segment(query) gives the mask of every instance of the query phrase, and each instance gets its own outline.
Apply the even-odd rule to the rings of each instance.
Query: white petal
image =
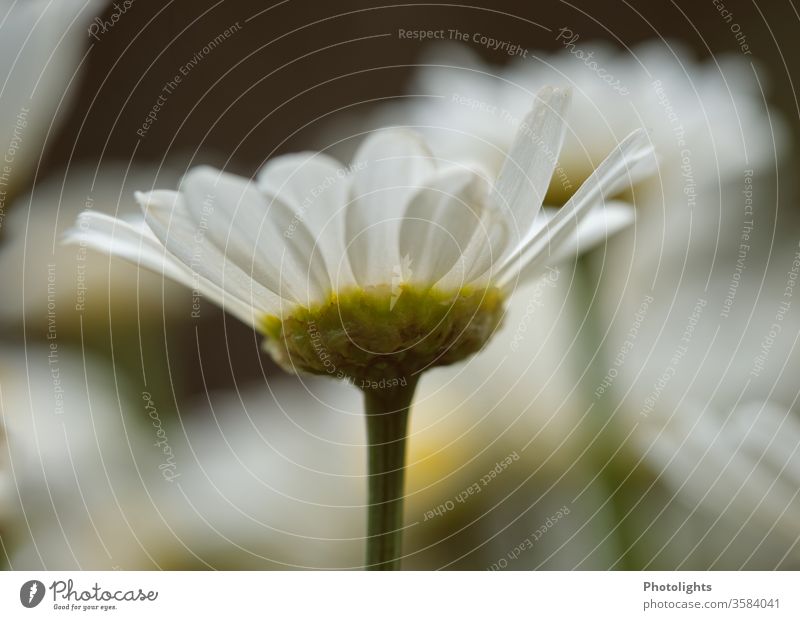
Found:
[[[392,129],[374,133],[369,136],[356,154],[350,192],[350,199],[345,218],[345,238],[352,271],[358,284],[364,286],[389,282],[393,269],[399,268],[401,260],[398,243],[400,227],[406,206],[411,197],[436,170],[432,155],[422,140],[413,132]]]
[[[582,219],[588,214],[589,210],[612,192],[619,191],[619,178],[628,178],[627,174],[629,169],[652,155],[652,149],[647,140],[647,134],[642,130],[637,130],[624,139],[612,153],[608,156],[562,208],[546,227],[537,230],[527,243],[522,245],[512,252],[502,265],[496,277],[499,286],[507,286],[523,268],[537,269],[549,258],[548,247],[557,248],[574,232]]]
[[[552,177],[564,139],[565,129],[565,117],[571,96],[571,90],[546,87],[538,92],[533,107],[521,123],[512,146],[500,172],[491,198],[495,207],[505,211],[511,219],[511,227],[519,232],[520,243],[525,243],[530,237],[530,230],[544,199]]]
[[[627,203],[621,202],[609,202],[604,205],[599,205],[591,210],[588,214],[580,223],[576,231],[556,248],[550,247],[551,253],[546,264],[538,262],[522,269],[514,285],[535,279],[546,273],[546,266],[552,266],[563,261],[570,260],[600,244],[615,234],[631,225],[635,219],[635,209]],[[555,217],[560,209],[544,208],[540,216],[543,227],[548,226],[550,221]]]
[[[449,272],[438,283],[442,289],[457,289],[469,284],[479,285],[491,280],[493,275],[493,266],[497,264],[501,257],[505,255],[509,241],[511,237],[507,218],[495,209],[484,209],[480,222],[462,256]]]
[[[173,279],[182,284],[192,286],[192,280],[186,277],[188,272],[180,262],[167,252],[163,245],[152,237],[145,236],[146,226],[140,226],[133,222],[119,219],[103,213],[85,211],[79,215],[75,227],[66,231],[63,236],[63,243],[74,245],[84,245],[108,255],[118,257]]]
[[[190,288],[197,289],[203,296],[252,327],[256,327],[256,316],[252,306],[234,295],[225,293],[220,287],[198,274],[194,273],[174,256],[169,253],[143,221],[131,222],[95,212],[85,212],[79,215],[75,228],[68,230],[62,239],[65,243],[87,247],[105,254],[123,259],[171,279]]]
[[[193,273],[197,273],[217,286],[265,313],[277,313],[281,306],[287,306],[287,301],[283,301],[271,290],[258,283],[224,255],[217,247],[206,238],[205,229],[199,229],[188,212],[183,196],[177,192],[160,190],[152,192],[136,194],[136,198],[142,207],[148,226],[163,245],[182,263]]]
[[[347,182],[347,170],[335,159],[322,153],[308,151],[280,156],[270,159],[259,172],[257,176],[257,184],[260,190],[271,196],[277,196],[299,214],[308,215],[310,220],[316,220],[318,216],[324,215],[326,219],[343,208],[346,198]]]
[[[257,179],[258,187],[270,201],[277,197],[291,207],[300,222],[304,224],[317,246],[316,251],[320,253],[337,288],[343,288],[354,283],[345,248],[344,213],[346,208],[349,183],[348,171],[337,160],[322,153],[312,152],[304,152],[277,157],[269,160],[259,173]]]
[[[423,284],[435,284],[448,272],[464,253],[480,221],[488,192],[488,183],[477,173],[468,169],[454,168],[443,172],[430,181],[429,186],[421,189],[412,197],[401,225],[400,234],[400,256],[409,262],[410,273],[404,275],[407,280]]]
[[[320,253],[313,251],[314,241],[304,224],[282,200],[274,199],[269,204],[255,185],[247,179],[206,167],[200,167],[189,171],[181,185],[181,192],[185,195],[186,205],[197,227],[206,227],[205,234],[227,257],[263,286],[291,300],[306,304],[323,299],[329,286],[327,271]]]

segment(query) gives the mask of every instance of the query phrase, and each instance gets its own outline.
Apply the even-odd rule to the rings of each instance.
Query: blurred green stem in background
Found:
[[[367,430],[368,452],[368,516],[366,570],[399,570],[402,544],[404,482],[405,472],[405,451],[410,409],[418,379],[415,375],[403,381],[407,384],[388,389],[364,389],[364,398]]]
[[[629,509],[625,496],[627,488],[623,488],[623,473],[613,455],[619,438],[613,420],[608,420],[612,413],[604,402],[593,398],[595,388],[601,384],[605,376],[606,346],[599,309],[594,296],[600,277],[594,265],[596,258],[602,258],[603,248],[583,254],[577,259],[575,271],[576,315],[579,321],[583,321],[580,331],[584,358],[581,362],[585,369],[583,380],[583,392],[594,406],[588,418],[588,436],[593,442],[587,456],[593,461],[591,469],[598,472],[595,482],[602,487],[602,492],[608,496],[607,506],[614,529],[609,535],[619,553],[618,566],[624,570],[635,570],[639,568],[632,554],[633,542],[628,534],[624,522]]]

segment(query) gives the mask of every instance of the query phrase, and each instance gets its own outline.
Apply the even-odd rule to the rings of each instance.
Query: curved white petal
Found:
[[[610,154],[545,227],[537,230],[530,240],[513,251],[503,263],[497,276],[499,286],[507,286],[523,268],[538,269],[548,258],[547,247],[557,248],[572,234],[591,208],[611,193],[618,191],[620,184],[619,180],[628,178],[628,171],[640,162],[652,155],[652,146],[648,143],[646,131],[637,130],[624,139],[614,151]]]
[[[318,217],[324,215],[323,221],[343,208],[347,189],[347,170],[338,160],[323,153],[306,151],[279,156],[269,160],[258,173],[256,180],[258,188],[270,196],[277,196],[297,212],[308,216],[308,221],[316,221]]]
[[[152,234],[142,220],[141,225],[136,222],[116,218],[106,214],[89,211],[85,211],[79,214],[75,226],[65,232],[62,239],[64,243],[75,245],[85,245],[100,252],[123,259],[175,280],[187,286],[193,285],[185,266],[172,256]]]
[[[270,202],[278,197],[293,210],[299,222],[304,224],[316,244],[315,251],[320,253],[336,288],[343,288],[354,283],[345,248],[344,215],[348,198],[349,177],[347,169],[337,160],[322,153],[312,152],[302,152],[277,157],[267,162],[257,176],[257,185]],[[291,226],[292,232],[297,227]]]
[[[545,263],[532,264],[523,268],[514,282],[515,286],[539,278],[547,272],[547,267],[552,266],[560,262],[573,259],[603,242],[610,237],[631,225],[635,219],[635,210],[630,204],[619,201],[599,205],[591,210],[578,226],[574,234],[570,236],[557,247],[551,247],[548,259]],[[555,217],[560,209],[544,208],[540,214],[540,227],[549,226],[549,222]]]
[[[137,193],[136,197],[143,209],[146,222],[159,241],[182,263],[192,272],[196,272],[220,288],[245,301],[250,305],[264,312],[277,313],[280,308],[291,304],[253,279],[206,238],[206,230],[197,226],[188,211],[183,197],[179,192],[160,190],[147,193]]]
[[[287,299],[306,304],[323,299],[330,282],[321,254],[313,251],[314,241],[303,222],[285,202],[276,198],[269,202],[254,184],[247,179],[204,166],[189,170],[181,185],[181,191],[185,196],[186,206],[194,221],[196,227],[205,229],[205,235],[231,260],[260,284]]]
[[[399,269],[401,260],[398,243],[399,231],[406,206],[411,197],[435,171],[436,167],[431,153],[422,140],[412,132],[393,128],[371,134],[359,149],[354,160],[348,207],[345,216],[345,238],[352,271],[357,283],[362,286],[384,283],[390,279],[393,271]]]
[[[565,129],[565,118],[571,97],[571,90],[544,86],[538,93],[533,106],[520,125],[513,143],[497,179],[491,198],[494,206],[507,213],[511,221],[511,228],[519,232],[520,243],[525,243],[531,236],[531,227],[541,207],[555,168],[564,139]]]
[[[143,221],[128,221],[112,217],[108,215],[89,211],[80,214],[75,227],[64,233],[63,242],[90,248],[113,257],[120,258],[167,277],[188,287],[195,289],[214,303],[252,327],[257,327],[257,317],[252,306],[232,293],[228,293],[209,280],[192,271],[170,253],[166,249]]]
[[[494,267],[506,253],[508,244],[511,237],[507,218],[495,209],[488,208],[483,211],[481,219],[461,258],[439,282],[439,286],[446,289],[456,289],[469,284],[483,284],[491,280],[495,272]]]
[[[444,276],[463,255],[481,219],[489,188],[484,178],[472,170],[454,167],[437,175],[428,186],[417,191],[410,201],[400,228],[399,250],[410,271],[403,277],[409,281],[425,284],[434,284]]]

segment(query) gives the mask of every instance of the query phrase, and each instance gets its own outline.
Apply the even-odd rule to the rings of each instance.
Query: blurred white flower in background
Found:
[[[328,382],[317,399],[290,385],[244,391],[240,393],[209,393],[202,403],[182,409],[180,419],[166,419],[157,400],[148,411],[145,399],[130,403],[126,417],[132,460],[121,467],[107,467],[112,486],[88,489],[85,511],[77,508],[64,497],[60,528],[53,530],[53,523],[36,531],[11,561],[20,567],[39,566],[35,545],[43,549],[41,563],[49,568],[64,567],[143,569],[217,568],[242,569],[334,568],[360,565],[362,552],[364,487],[361,451],[340,443],[344,436],[362,442],[357,393]]]
[[[125,388],[121,377],[115,377],[112,367],[83,356],[54,340],[46,344],[29,344],[24,347],[4,346],[0,351],[0,426],[4,427],[7,443],[3,448],[3,521],[0,525],[8,535],[3,537],[7,552],[11,553],[19,540],[33,532],[52,529],[63,534],[59,527],[59,520],[62,515],[84,510],[86,495],[110,489],[106,471],[124,460],[128,452],[125,429],[120,420],[120,397],[114,390]]]
[[[384,125],[412,126],[428,137],[438,156],[455,161],[472,158],[496,168],[502,161],[521,122],[531,93],[547,83],[568,83],[574,90],[573,104],[567,116],[568,129],[551,190],[556,197],[567,195],[581,183],[610,148],[636,127],[646,127],[656,148],[662,175],[679,172],[688,154],[698,182],[712,182],[768,160],[772,156],[774,139],[782,135],[783,124],[778,118],[767,119],[762,89],[765,79],[745,58],[731,54],[698,61],[684,45],[673,41],[647,42],[627,50],[617,50],[603,41],[581,41],[577,46],[592,55],[593,67],[577,58],[569,48],[551,54],[532,50],[527,58],[515,58],[503,67],[485,62],[466,46],[450,43],[430,46],[419,60],[405,99],[378,108],[372,117],[343,128],[358,131]],[[620,82],[617,88],[598,75],[597,66]]]
[[[787,206],[779,216],[770,210],[768,181],[755,191],[766,200],[755,207],[753,214],[746,214],[741,188],[728,204],[733,222],[721,232],[718,244],[698,235],[682,248],[666,248],[662,255],[641,256],[641,262],[629,277],[622,305],[610,324],[608,348],[612,355],[625,343],[643,299],[650,297],[633,343],[615,366],[620,396],[634,415],[645,406],[645,397],[654,400],[649,408],[658,408],[659,395],[669,393],[675,401],[685,396],[720,410],[731,410],[740,402],[769,400],[793,407],[799,391],[795,377],[800,371],[800,354],[797,343],[800,332],[800,311],[795,284],[800,276],[800,238],[796,234],[800,215]],[[622,267],[623,257],[609,264],[612,271]],[[626,397],[629,386],[640,388]]]
[[[17,370],[4,374],[2,418],[12,436],[9,514],[1,523],[13,569],[235,569],[358,568],[362,565],[366,462],[363,452],[366,439],[359,393],[351,386],[313,377],[301,384],[287,380],[247,386],[238,392],[210,392],[174,415],[148,394],[139,395],[122,383],[115,394],[111,369],[63,352],[58,362],[60,395],[55,388],[47,347],[30,347],[26,358],[22,349],[4,351],[4,367]],[[464,494],[522,445],[485,444],[483,416],[473,416],[469,425],[447,401],[433,399],[418,407],[412,420],[406,510],[407,566],[431,569],[465,561],[464,567],[486,568],[529,534],[524,522],[510,523],[519,508],[502,502],[514,474],[501,473],[477,496]],[[551,567],[572,568],[598,536],[594,528],[583,526],[588,515],[579,508],[540,546]],[[533,520],[544,520],[569,502],[569,491],[557,486],[531,499]],[[536,475],[536,487],[545,490],[553,485],[558,466]],[[516,565],[529,566],[543,555],[529,554]],[[575,544],[561,547],[580,527]],[[451,538],[463,529],[457,544]]]
[[[134,393],[123,384],[115,394],[113,370],[62,352],[55,365],[48,365],[47,347],[31,347],[26,355],[22,350],[5,351],[3,365],[17,371],[4,373],[2,421],[9,427],[13,520],[6,521],[12,569],[289,568],[302,565],[319,568],[361,564],[363,507],[362,418],[357,391],[329,382],[318,382],[313,395],[286,383],[235,393],[209,393],[200,403],[182,409],[178,418],[148,392]],[[56,390],[53,368],[60,372]]]
[[[71,94],[75,92],[75,83],[89,44],[87,25],[106,3],[100,0],[27,0],[23,2],[12,0],[1,0],[0,5],[0,149],[7,167],[0,177],[0,189],[9,192],[19,192],[28,176],[32,175],[45,140],[51,140],[60,119],[69,106]],[[3,194],[2,207],[6,209],[5,199],[7,195]]]
[[[642,418],[633,437],[634,441],[681,501],[694,511],[700,510],[717,517],[702,534],[711,538],[720,518],[737,527],[733,534],[738,537],[745,528],[751,533],[750,543],[732,538],[726,545],[718,544],[710,566],[737,566],[719,560],[726,554],[738,551],[738,562],[746,563],[764,547],[772,553],[774,565],[779,567],[797,558],[797,544],[800,539],[800,422],[792,411],[773,403],[745,403],[728,412],[703,407],[694,402],[677,404],[672,411]]]
[[[87,24],[106,3],[92,0],[62,0],[55,2],[40,0],[15,1],[3,0],[0,5],[0,151],[4,163],[0,176],[0,227],[5,231],[10,206],[34,174],[45,141],[51,139],[69,104],[88,43]],[[14,477],[10,455],[28,439],[20,428],[20,410],[10,419],[4,414],[0,421],[2,452],[0,456],[0,527],[3,531],[17,508]],[[18,403],[17,395],[10,393],[19,387],[19,358],[10,364],[4,354],[0,366],[0,397]],[[20,286],[8,282],[2,312],[18,308]],[[3,274],[7,276],[18,271],[21,266],[4,262]],[[38,309],[44,313],[46,305]]]
[[[14,376],[18,389],[4,400],[19,413],[10,422],[14,432],[28,438],[16,444],[12,456],[16,467],[28,466],[27,476],[16,473],[14,483],[26,509],[14,524],[13,568],[151,569],[156,568],[359,568],[362,562],[366,463],[362,450],[366,440],[359,393],[353,387],[314,378],[300,386],[287,381],[249,387],[236,394],[212,392],[182,411],[179,419],[165,419],[157,402],[133,398],[113,403],[95,389],[92,394],[93,414],[77,399],[75,377],[64,378],[68,410],[55,417],[47,401],[50,378],[32,375],[30,385]],[[443,424],[422,414],[417,421],[410,476],[418,488],[409,493],[408,511],[416,522],[438,497],[421,490],[433,483],[442,486],[443,462],[460,469],[469,455],[462,444],[455,450],[446,444],[459,439],[442,435]],[[31,408],[27,395],[28,388],[43,396]],[[48,455],[40,466],[37,443]],[[459,489],[460,479],[445,490],[452,495]],[[80,364],[72,365],[78,376]]]
[[[20,326],[24,319],[30,337],[44,337],[48,323],[48,307],[63,334],[68,329],[77,331],[79,318],[92,319],[109,317],[137,321],[137,312],[145,314],[190,315],[191,309],[186,293],[161,276],[121,261],[110,261],[106,254],[97,252],[88,245],[66,247],[61,242],[63,234],[73,225],[78,214],[88,208],[95,212],[128,219],[140,212],[133,195],[136,190],[160,183],[176,182],[180,175],[179,169],[171,164],[159,167],[108,160],[98,165],[75,165],[36,184],[29,194],[20,198],[19,209],[12,210],[6,221],[6,238],[0,246],[0,259],[7,268],[0,272],[0,286],[19,293],[8,298],[0,308],[0,317],[5,325]]]

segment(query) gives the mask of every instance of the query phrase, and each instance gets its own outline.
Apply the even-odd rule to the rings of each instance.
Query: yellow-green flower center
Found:
[[[282,320],[274,316],[265,316],[260,327],[267,336],[265,347],[284,368],[352,380],[365,388],[378,388],[402,385],[427,368],[455,363],[480,350],[499,325],[503,314],[503,294],[496,288],[465,288],[449,292],[405,284],[396,288],[388,285],[352,289],[337,293],[324,302],[307,308],[299,308]]]

